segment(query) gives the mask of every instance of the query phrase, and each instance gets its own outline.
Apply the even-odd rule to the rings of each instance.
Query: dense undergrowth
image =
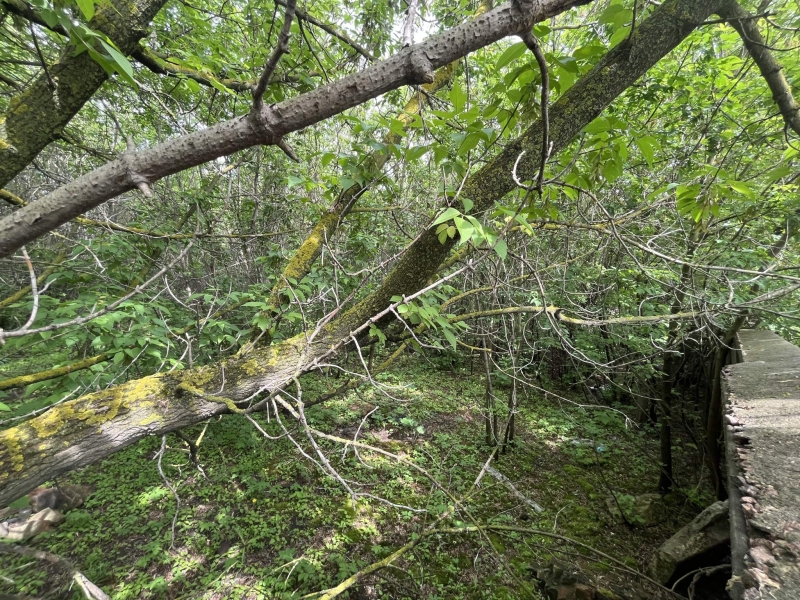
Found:
[[[156,456],[162,440],[150,438],[70,477],[68,481],[94,485],[95,493],[59,527],[34,539],[30,545],[65,557],[114,598],[298,598],[335,585],[375,561],[385,558],[422,531],[453,503],[423,475],[404,464],[362,449],[358,455],[331,442],[319,442],[344,480],[366,482],[370,494],[424,513],[362,497],[354,504],[342,486],[302,456],[289,439],[268,440],[241,415],[231,415],[209,423],[200,443],[198,457],[203,473],[191,463],[186,444],[171,434],[160,465],[181,499],[172,543],[170,534],[177,501],[160,476]],[[666,498],[666,510],[645,525],[630,511],[627,524],[611,513],[614,504],[627,513],[635,495],[656,491],[657,434],[648,427],[628,421],[618,407],[588,406],[569,400],[569,390],[556,394],[532,389],[522,397],[514,446],[492,463],[524,496],[545,508],[540,515],[497,479],[485,473],[477,489],[472,485],[492,451],[485,444],[481,409],[485,382],[467,367],[443,370],[414,358],[378,378],[384,392],[368,386],[308,411],[309,425],[344,438],[358,438],[420,465],[467,508],[474,521],[547,531],[579,540],[641,571],[656,547],[698,511],[707,494],[698,482],[699,458],[691,443],[676,442],[678,483],[686,487]],[[590,552],[558,540],[516,532],[487,532],[486,538],[474,533],[445,533],[428,536],[391,566],[361,580],[344,598],[520,598],[519,585],[532,586],[532,568],[554,556],[577,563],[610,581],[620,577],[619,568]],[[80,598],[58,570],[28,557],[5,558],[0,566],[0,592],[48,598]],[[336,379],[314,376],[303,380],[307,397],[336,386]],[[450,528],[473,524],[461,509],[440,526]],[[269,435],[281,435],[274,418],[255,417]],[[197,439],[205,426],[183,431],[187,438]],[[313,453],[301,431],[294,433],[304,450]]]

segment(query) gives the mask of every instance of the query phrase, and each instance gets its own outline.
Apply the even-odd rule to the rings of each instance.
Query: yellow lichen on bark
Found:
[[[308,269],[309,263],[313,261],[319,249],[328,237],[329,233],[336,225],[340,215],[334,212],[329,212],[323,216],[292,258],[284,269],[283,278],[292,278],[297,279],[305,275]]]
[[[13,471],[18,472],[24,468],[24,459],[21,451],[20,442],[20,438],[25,435],[15,429],[11,429],[0,433],[0,442],[6,449],[6,454],[10,460],[10,465],[0,458],[0,473]]]
[[[262,373],[264,369],[257,360],[252,359],[243,363],[240,367],[243,372],[247,375],[252,377]]]
[[[75,418],[75,413],[73,405],[69,404],[53,408],[42,415],[32,420],[30,424],[40,438],[48,438],[57,432],[67,420]]]
[[[154,375],[126,383],[112,389],[87,395],[77,400],[56,406],[25,424],[33,430],[40,439],[48,439],[60,434],[69,423],[79,421],[89,425],[101,425],[114,419],[124,411],[145,408],[153,402],[146,399],[162,391],[162,375]],[[13,431],[21,428],[15,428],[7,431]]]
[[[165,421],[163,417],[156,413],[152,413],[144,418],[137,422],[137,426],[142,427],[146,427],[155,423],[164,425]]]
[[[197,388],[201,388],[212,381],[216,375],[216,369],[212,366],[205,367],[200,367],[186,373],[181,380],[181,386],[183,384]]]

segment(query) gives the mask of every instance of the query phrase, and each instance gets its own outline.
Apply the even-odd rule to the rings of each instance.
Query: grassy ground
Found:
[[[411,358],[379,379],[385,393],[369,387],[308,411],[309,424],[333,435],[352,439],[366,414],[378,407],[362,424],[358,438],[425,468],[442,489],[412,467],[367,450],[343,452],[343,446],[324,440],[318,442],[344,480],[364,484],[355,488],[405,508],[362,496],[354,503],[341,484],[307,460],[289,439],[268,440],[245,418],[234,414],[209,423],[198,452],[204,475],[190,462],[186,444],[169,435],[161,468],[180,496],[173,543],[170,532],[177,501],[160,476],[155,458],[162,440],[148,439],[68,478],[70,482],[94,485],[96,492],[59,527],[32,540],[31,546],[67,558],[113,598],[298,598],[329,588],[414,539],[457,499],[462,507],[440,525],[450,529],[475,522],[551,532],[578,540],[611,555],[633,568],[643,569],[655,548],[699,510],[696,489],[674,494],[654,522],[626,524],[611,515],[607,501],[614,493],[624,513],[635,495],[655,492],[657,441],[653,431],[637,427],[611,408],[582,407],[557,396],[532,393],[522,396],[515,447],[492,463],[522,494],[546,509],[540,515],[499,481],[486,473],[477,489],[471,486],[491,452],[484,441],[481,407],[485,383],[467,369],[441,371]],[[619,570],[589,552],[558,540],[516,531],[429,534],[391,566],[361,580],[344,598],[519,598],[532,588],[532,568],[555,555],[594,571],[604,581],[625,585]],[[5,556],[0,564],[0,592],[42,597],[81,597],[53,567],[47,568],[32,558]],[[695,449],[678,443],[679,480],[691,487],[700,472]],[[336,386],[340,381],[320,377],[304,380],[304,398]],[[260,414],[256,420],[270,436],[282,433],[274,420]],[[294,432],[304,452],[315,452],[301,432]],[[183,432],[196,440],[203,426]]]

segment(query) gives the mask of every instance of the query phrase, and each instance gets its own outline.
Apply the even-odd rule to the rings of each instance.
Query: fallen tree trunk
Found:
[[[0,506],[5,505],[44,482],[70,470],[91,464],[150,435],[159,435],[197,423],[216,415],[231,412],[237,402],[243,401],[262,390],[276,389],[284,385],[327,350],[324,343],[308,343],[302,334],[273,347],[253,351],[249,355],[211,366],[196,368],[189,371],[153,375],[132,381],[55,406],[41,416],[0,433]]]
[[[0,506],[13,500],[51,477],[97,461],[149,435],[160,435],[236,409],[236,404],[256,393],[277,390],[346,343],[350,335],[391,304],[392,295],[407,296],[423,288],[445,258],[453,243],[440,244],[433,230],[428,230],[411,245],[381,287],[320,331],[311,341],[304,333],[272,347],[252,350],[229,361],[180,373],[154,375],[64,403],[22,425],[0,432]],[[714,11],[724,0],[668,0],[637,28],[631,40],[611,51],[552,107],[550,125],[555,152],[563,149],[576,134]],[[510,172],[522,149],[536,156],[540,147],[542,126],[539,122],[482,169],[466,179],[464,195],[476,201],[475,210],[483,210],[516,186]],[[533,179],[539,165],[535,158],[520,165],[523,178]]]

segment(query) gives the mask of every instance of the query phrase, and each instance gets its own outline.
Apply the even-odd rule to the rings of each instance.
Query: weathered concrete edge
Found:
[[[737,369],[737,363],[766,364],[773,368],[789,368],[798,371],[797,360],[800,350],[770,331],[743,330],[735,342],[735,352],[731,353],[731,364],[725,368],[721,382],[724,406],[724,433],[731,530],[731,555],[732,577],[728,584],[728,594],[734,600],[753,600],[770,598],[796,600],[798,591],[796,572],[800,564],[797,547],[786,540],[780,532],[763,530],[756,521],[763,510],[759,498],[764,491],[768,497],[774,491],[768,482],[760,481],[759,475],[754,469],[753,459],[758,456],[758,447],[751,446],[753,433],[758,431],[763,425],[751,431],[753,424],[748,422],[749,413],[759,401],[769,400],[774,392],[768,380],[761,381],[766,394],[753,397],[754,389],[741,388],[741,368],[750,369],[743,365]],[[780,568],[780,564],[789,565],[795,576],[780,584],[771,578],[772,567]],[[763,346],[759,348],[758,337],[781,349],[774,356],[765,355]],[[784,547],[793,551],[788,558],[785,554]],[[756,345],[752,350],[747,347],[747,341]],[[744,349],[742,337],[751,339],[746,340]],[[764,340],[765,336],[774,339]]]
[[[749,538],[745,517],[742,506],[742,497],[738,481],[740,466],[734,457],[739,457],[734,438],[735,426],[729,422],[733,419],[727,378],[723,375],[721,383],[722,387],[722,396],[725,400],[724,415],[725,415],[724,434],[726,461],[727,487],[729,502],[729,510],[731,557],[732,576],[726,587],[731,600],[743,600],[745,588],[744,582],[745,574],[745,558],[749,550]],[[735,341],[735,351],[730,353],[732,364],[743,362],[738,337]]]

